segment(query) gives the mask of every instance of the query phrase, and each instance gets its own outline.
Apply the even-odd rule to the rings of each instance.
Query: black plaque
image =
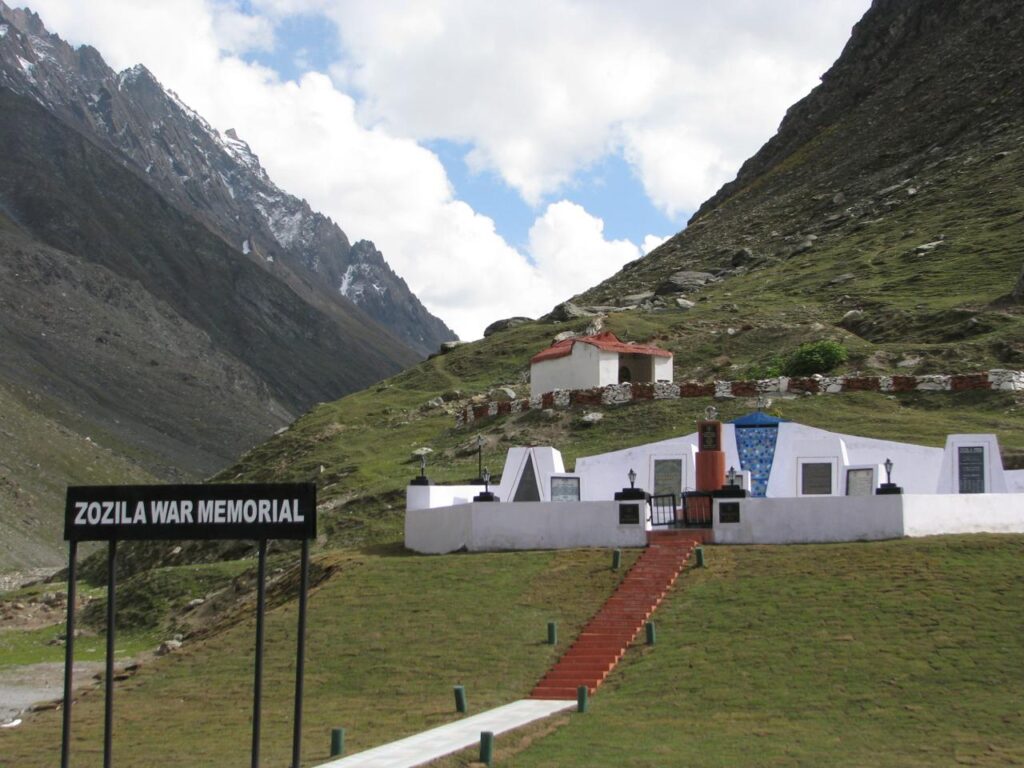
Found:
[[[720,438],[721,432],[721,423],[716,421],[710,422],[701,422],[699,432],[699,451],[719,451],[721,442]]]
[[[640,503],[619,503],[619,525],[638,525],[640,522]]]
[[[958,450],[958,465],[959,493],[985,493],[985,462],[983,446],[960,446]]]
[[[150,486],[80,486],[67,488],[64,539],[75,541],[234,539],[307,539],[316,537],[316,487],[313,483],[287,484],[156,485]]]
[[[824,462],[806,462],[801,465],[801,495],[830,495],[832,491],[832,480],[833,464]]]
[[[740,502],[719,502],[719,523],[723,524],[730,523],[740,523]]]

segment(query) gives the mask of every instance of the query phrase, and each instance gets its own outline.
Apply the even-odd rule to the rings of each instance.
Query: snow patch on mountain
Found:
[[[5,24],[0,24],[0,38],[4,37],[8,34],[9,26]]]
[[[373,280],[376,271],[372,264],[352,264],[347,267],[339,287],[339,292],[347,298],[358,304],[368,291],[372,291],[378,295],[382,295],[386,289],[378,283]]]

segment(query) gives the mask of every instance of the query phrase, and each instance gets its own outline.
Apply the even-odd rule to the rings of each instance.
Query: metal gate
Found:
[[[713,498],[711,493],[701,492],[684,492],[678,502],[675,494],[652,495],[649,500],[651,527],[681,527],[708,528],[712,527]]]

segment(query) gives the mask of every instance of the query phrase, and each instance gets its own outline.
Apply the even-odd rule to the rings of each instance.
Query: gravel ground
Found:
[[[63,663],[53,662],[0,668],[0,724],[12,721],[22,712],[30,706],[37,703],[61,699],[63,695]],[[76,689],[93,683],[93,675],[102,670],[104,665],[100,662],[76,662],[74,666],[74,679],[73,684]]]
[[[0,573],[0,593],[20,588],[21,586],[49,577],[60,568],[48,567],[43,568],[38,568]]]

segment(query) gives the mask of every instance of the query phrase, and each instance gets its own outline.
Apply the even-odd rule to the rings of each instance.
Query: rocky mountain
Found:
[[[271,181],[248,145],[231,129],[221,134],[171,92],[165,89],[142,64],[117,74],[106,65],[98,51],[86,45],[76,50],[46,30],[38,16],[25,9],[13,10],[0,3],[0,16],[9,31],[0,44],[0,83],[39,102],[65,122],[115,152],[128,167],[144,175],[161,194],[185,212],[200,219],[241,252],[267,264],[284,277],[301,282],[317,281],[331,294],[341,294],[422,355],[435,351],[441,342],[457,338],[443,322],[429,313],[369,241],[352,244],[339,226],[301,200],[280,189]]]
[[[64,484],[136,478],[202,477],[219,468],[317,402],[340,397],[405,368],[455,335],[426,311],[369,241],[351,244],[338,226],[274,185],[247,146],[232,132],[220,135],[140,67],[116,75],[90,47],[74,49],[46,31],[37,16],[0,4],[0,389],[16,406],[0,414],[0,427],[12,455],[0,453],[0,520],[56,520]],[[13,423],[15,411],[60,436],[74,462],[54,457],[46,472],[45,448]],[[90,459],[93,448],[123,470],[115,476]],[[44,526],[53,542],[59,537],[59,526]],[[76,441],[91,447],[86,453],[70,448]]]
[[[676,306],[675,300],[716,302],[717,325],[729,325],[762,343],[783,332],[810,337],[828,332],[865,351],[860,364],[866,369],[896,362],[878,343],[902,343],[901,357],[922,371],[986,365],[1020,365],[1024,360],[1018,308],[1024,227],[1024,73],[1024,7],[1012,0],[875,0],[819,86],[789,109],[776,134],[692,217],[686,229],[644,258],[575,299],[580,305],[617,303],[626,295],[651,308]],[[734,337],[730,354],[744,344]]]

